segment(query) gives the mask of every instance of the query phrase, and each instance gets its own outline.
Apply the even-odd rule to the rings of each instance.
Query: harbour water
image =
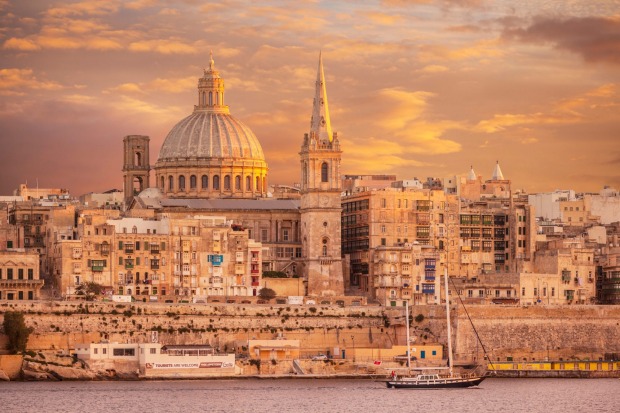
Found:
[[[617,412],[620,405],[620,379],[501,379],[486,379],[478,388],[441,390],[404,390],[386,389],[384,382],[367,380],[318,379],[245,379],[235,380],[62,382],[0,382],[0,410],[13,413],[30,412],[124,412],[203,412],[250,413],[311,412],[315,413],[352,412],[387,412],[391,413],[410,412],[546,412]]]

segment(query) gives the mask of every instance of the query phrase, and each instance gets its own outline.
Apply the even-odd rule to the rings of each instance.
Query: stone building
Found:
[[[518,197],[511,192],[511,181],[504,178],[498,162],[491,179],[483,182],[480,176],[476,176],[472,168],[464,184],[460,186],[461,200],[460,223],[461,251],[458,272],[461,276],[472,277],[486,273],[518,273],[531,259],[536,247],[536,221],[533,207],[527,204],[527,197]]]
[[[457,293],[465,304],[499,304],[512,305],[520,303],[520,298],[518,293],[520,285],[520,275],[512,273],[495,273],[493,274],[481,274],[477,276],[469,278],[456,278],[452,279],[453,285],[450,285],[451,294],[455,287]]]
[[[82,215],[79,220],[78,229],[80,235],[78,240],[61,240],[53,245],[53,259],[54,277],[60,296],[72,295],[80,284],[87,282],[97,283],[110,293],[133,296],[137,299],[147,301],[160,301],[211,296],[252,296],[257,294],[261,284],[261,244],[249,239],[247,230],[235,227],[223,217],[203,216],[182,219],[170,218],[153,219],[127,218],[109,219],[103,215]]]
[[[371,264],[372,284],[369,288],[371,298],[386,306],[404,306],[406,301],[413,305],[439,304],[439,297],[441,277],[444,268],[438,261],[438,252],[434,247],[415,243],[407,243],[397,246],[379,246],[373,250],[373,260]]]
[[[28,252],[23,249],[0,250],[0,300],[34,300],[39,299],[41,289],[44,283],[39,277],[39,255],[36,253]]]
[[[594,257],[595,250],[586,244],[582,238],[573,238],[549,242],[535,253],[532,274],[554,274],[561,282],[556,291],[562,304],[590,304],[595,301],[596,293],[595,283],[596,267]],[[539,286],[539,277],[530,276],[529,284],[521,287],[526,287],[525,294],[536,301],[540,298],[543,302],[549,297],[554,298],[553,291],[548,291],[549,296],[544,294],[545,290],[541,290],[544,286]],[[552,282],[549,280],[549,288],[552,288]],[[521,278],[525,278],[524,273]]]
[[[398,247],[415,243],[419,245],[432,247],[436,252],[436,262],[450,266],[449,254],[458,244],[458,199],[453,195],[447,195],[441,190],[398,188],[384,188],[375,190],[359,191],[343,196],[342,203],[343,253],[350,255],[351,269],[347,279],[353,290],[358,289],[360,294],[371,297],[375,294],[372,290],[375,283],[373,272],[374,253],[378,247]]]

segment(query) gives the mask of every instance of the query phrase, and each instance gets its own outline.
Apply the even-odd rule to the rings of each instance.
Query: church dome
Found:
[[[267,192],[267,166],[260,143],[250,128],[231,115],[228,106],[224,104],[224,82],[215,67],[211,56],[209,69],[204,69],[204,76],[198,80],[198,105],[194,105],[194,112],[176,124],[168,134],[163,143],[155,166],[157,185],[164,195],[174,198],[250,198],[265,197]]]
[[[178,161],[201,158],[231,158],[264,161],[264,157],[261,145],[252,131],[244,124],[231,115],[224,113],[215,113],[205,110],[196,109],[194,113],[177,123],[168,134],[159,153],[158,162]]]

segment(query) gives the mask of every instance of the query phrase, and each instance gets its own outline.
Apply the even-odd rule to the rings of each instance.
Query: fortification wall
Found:
[[[300,340],[302,356],[331,351],[336,347],[350,353],[357,348],[389,348],[393,345],[404,345],[406,341],[404,308],[369,306],[351,307],[325,306],[201,304],[178,305],[150,303],[27,302],[23,303],[2,302],[0,308],[2,313],[8,310],[24,312],[26,323],[35,329],[28,343],[29,350],[46,350],[71,351],[76,343],[97,342],[103,339],[119,342],[150,342],[157,331],[157,341],[168,344],[210,344],[224,351],[242,350],[249,339],[272,339],[280,336]],[[476,329],[492,360],[523,359],[531,360],[585,358],[595,360],[607,353],[620,353],[620,306],[542,306],[520,307],[472,305],[467,308]],[[414,306],[412,310],[411,335],[413,345],[446,343],[445,307],[441,306]],[[458,360],[482,359],[483,352],[462,307],[453,306],[452,317],[454,351]]]

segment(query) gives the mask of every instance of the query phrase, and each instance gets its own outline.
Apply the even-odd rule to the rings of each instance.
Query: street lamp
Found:
[[[351,335],[353,350],[353,360],[355,363],[356,359],[355,346],[354,336],[352,335]]]

